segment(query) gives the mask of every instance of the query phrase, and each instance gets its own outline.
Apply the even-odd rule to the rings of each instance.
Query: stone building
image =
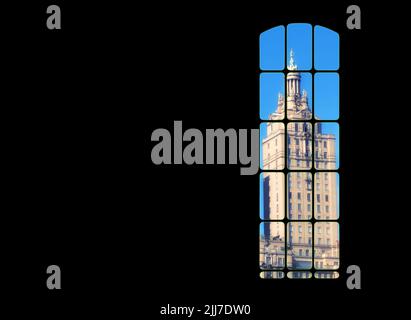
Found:
[[[301,87],[301,74],[297,70],[293,55],[291,51],[285,86],[285,97],[279,93],[277,108],[270,115],[269,120],[275,122],[267,122],[267,135],[262,141],[263,178],[264,220],[269,220],[273,222],[265,222],[260,240],[260,268],[266,270],[287,267],[291,269],[309,269],[313,266],[317,269],[337,269],[339,265],[339,236],[338,223],[331,220],[338,219],[337,178],[337,173],[328,170],[336,170],[336,141],[335,135],[323,132],[321,122],[316,122],[313,130],[311,120],[313,116],[309,103],[308,93]],[[283,170],[286,166],[290,170],[286,177],[284,172],[272,172],[264,170]],[[290,221],[285,224],[282,220],[285,214]],[[293,121],[288,122],[286,129],[283,121],[286,118]]]

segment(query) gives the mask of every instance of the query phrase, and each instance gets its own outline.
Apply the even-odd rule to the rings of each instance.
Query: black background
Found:
[[[2,123],[4,154],[4,250],[10,259],[5,260],[4,282],[11,298],[23,296],[43,310],[54,310],[57,314],[111,314],[120,318],[129,313],[137,317],[144,312],[151,318],[158,317],[162,305],[251,304],[254,319],[283,314],[287,316],[352,315],[362,310],[392,306],[387,298],[398,275],[389,265],[395,258],[392,249],[398,240],[389,236],[387,229],[394,226],[391,216],[389,172],[391,155],[382,152],[382,148],[393,143],[387,124],[394,111],[391,92],[399,50],[393,32],[402,34],[401,19],[392,19],[398,7],[359,4],[362,10],[362,30],[347,30],[346,25],[348,3],[291,2],[225,6],[207,4],[187,5],[169,4],[133,5],[122,2],[54,2],[23,4],[3,9],[4,57]],[[341,41],[340,173],[341,193],[341,270],[339,280],[260,280],[258,274],[259,176],[241,176],[239,166],[156,166],[151,163],[151,132],[160,126],[172,130],[173,120],[183,120],[183,128],[258,128],[258,36],[271,27],[294,22],[318,24],[339,32]],[[354,263],[362,269],[362,290],[347,290],[345,269]],[[48,30],[46,9],[49,4],[60,4],[62,12],[62,30]],[[48,290],[46,268],[52,264],[60,265],[62,272],[62,291]]]

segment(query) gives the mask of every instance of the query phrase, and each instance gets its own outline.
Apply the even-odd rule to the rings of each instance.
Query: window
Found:
[[[298,210],[298,220],[302,217],[300,212],[306,204],[307,214],[302,216],[311,219],[311,210],[314,209],[314,215],[317,219],[313,225],[309,221],[288,222],[285,229],[288,234],[283,250],[292,252],[296,260],[289,261],[291,256],[285,255],[283,266],[287,265],[292,269],[302,269],[301,274],[306,274],[313,264],[319,268],[333,266],[335,258],[328,260],[331,253],[328,247],[333,248],[333,253],[338,252],[338,222],[334,222],[338,217],[338,185],[339,153],[339,62],[339,37],[337,33],[324,27],[301,23],[293,23],[288,25],[271,28],[260,35],[260,116],[261,120],[260,133],[262,155],[271,155],[278,159],[278,165],[267,161],[261,155],[262,163],[261,168],[263,172],[269,168],[276,170],[288,169],[288,177],[287,189],[277,189],[288,193],[288,199],[281,192],[275,195],[278,203],[288,200],[288,205],[283,203],[280,208],[288,208],[288,216],[292,221],[292,210]],[[325,250],[324,257],[313,258],[309,266],[301,261],[301,257],[305,252],[304,261],[310,260],[310,253],[315,253],[316,244],[321,244],[321,248]],[[309,249],[293,246],[296,239],[300,243],[308,241]],[[303,237],[303,230],[314,235],[314,239]],[[294,223],[298,231],[298,238],[292,236]],[[323,209],[325,214],[321,215],[320,197],[324,201]],[[292,278],[293,271],[289,271],[286,278]],[[298,179],[294,178],[294,185],[291,178],[296,172]],[[312,232],[312,226],[317,231],[319,226],[320,232]],[[267,191],[272,185],[273,181],[269,181]],[[317,202],[313,208],[311,204],[315,199]],[[321,233],[327,233],[326,238],[321,237]],[[277,150],[277,139],[286,139],[279,142]],[[312,176],[309,170],[313,170],[316,177]],[[317,196],[312,200],[312,192]],[[336,223],[336,227],[326,224]],[[266,232],[274,233],[272,228]],[[331,218],[332,222],[323,220]],[[291,72],[283,72],[286,68]],[[305,203],[304,191],[307,195]],[[314,177],[315,183],[311,184]]]

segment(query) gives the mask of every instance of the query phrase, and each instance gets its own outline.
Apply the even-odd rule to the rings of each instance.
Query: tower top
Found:
[[[290,54],[290,59],[288,67],[289,70],[295,70],[297,69],[297,65],[295,63],[294,56],[294,52],[292,48],[291,47]]]

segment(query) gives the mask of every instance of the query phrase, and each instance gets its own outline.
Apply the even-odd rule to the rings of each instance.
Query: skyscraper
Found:
[[[329,170],[336,170],[336,138],[334,134],[323,132],[322,123],[316,122],[313,130],[311,121],[313,116],[310,108],[308,95],[302,86],[302,73],[298,72],[293,52],[291,50],[285,87],[285,98],[280,92],[276,109],[271,113],[269,120],[275,122],[267,122],[267,136],[262,140],[263,176],[263,196],[264,202],[263,219],[271,222],[264,222],[263,235],[260,241],[260,265],[263,270],[281,268],[286,265],[291,269],[310,269],[313,265],[318,270],[331,269],[337,269],[339,265],[339,234],[337,222],[327,221],[338,219],[337,184],[337,173]],[[290,121],[286,129],[282,120],[286,118]],[[286,165],[289,171],[286,176],[282,171]],[[286,212],[288,222],[283,221]]]

